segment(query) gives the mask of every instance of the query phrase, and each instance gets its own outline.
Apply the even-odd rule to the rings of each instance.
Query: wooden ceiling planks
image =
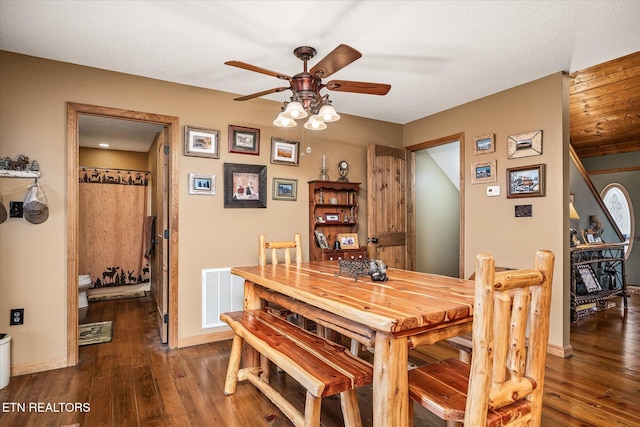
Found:
[[[640,151],[640,51],[632,54],[570,74],[569,98],[570,102],[570,133],[571,143],[580,158]]]

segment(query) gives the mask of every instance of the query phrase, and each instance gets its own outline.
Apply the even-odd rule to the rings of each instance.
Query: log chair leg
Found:
[[[307,390],[305,406],[304,427],[320,427],[320,423],[321,407],[322,398],[314,396]]]
[[[355,389],[351,389],[340,393],[342,413],[343,413],[344,423],[345,427],[362,427],[361,415],[359,410],[357,393]]]
[[[230,395],[235,392],[237,383],[243,345],[243,338],[238,335],[234,335],[232,346],[229,358],[229,363],[225,381],[224,392],[225,395]]]

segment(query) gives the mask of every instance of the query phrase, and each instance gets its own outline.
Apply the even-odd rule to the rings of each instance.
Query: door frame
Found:
[[[456,141],[459,141],[459,159],[460,165],[459,169],[460,177],[460,199],[459,206],[460,226],[459,247],[459,277],[464,279],[464,244],[465,240],[464,223],[464,201],[465,199],[464,194],[465,190],[464,181],[464,149],[465,145],[464,140],[465,134],[463,132],[458,133],[428,141],[405,147],[405,149],[414,152],[442,145]],[[415,167],[414,169],[414,179],[415,177]]]
[[[78,121],[81,114],[154,123],[162,125],[167,129],[169,150],[169,196],[168,200],[169,216],[169,281],[168,285],[169,299],[169,337],[168,344],[169,348],[176,348],[178,344],[178,227],[178,188],[179,180],[178,170],[181,147],[178,140],[179,128],[179,121],[177,117],[77,103],[67,102],[67,227],[68,231],[67,250],[67,366],[75,366],[78,362],[78,219],[79,212],[78,187],[79,128]]]

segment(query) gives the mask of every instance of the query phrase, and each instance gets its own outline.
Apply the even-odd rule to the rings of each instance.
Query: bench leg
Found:
[[[224,393],[226,395],[230,395],[235,392],[238,378],[238,373],[242,354],[243,340],[239,335],[234,335],[229,361],[225,382]]]
[[[359,410],[357,394],[356,390],[352,389],[340,393],[341,401],[341,405],[344,421],[345,427],[362,427],[361,415]]]
[[[306,397],[305,407],[304,426],[307,427],[320,427],[321,404],[322,398],[314,396],[307,390]]]

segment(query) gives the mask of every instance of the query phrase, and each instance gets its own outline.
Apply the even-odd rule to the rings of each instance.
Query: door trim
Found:
[[[169,281],[168,285],[169,299],[169,348],[176,348],[178,344],[178,215],[179,176],[178,171],[181,147],[178,140],[179,128],[179,121],[177,117],[68,102],[67,107],[67,204],[67,227],[68,231],[67,252],[67,366],[75,366],[78,362],[78,226],[78,159],[79,155],[78,134],[78,115],[83,114],[148,122],[164,125],[167,130],[169,147],[169,227],[170,231],[169,250]]]
[[[465,190],[464,181],[464,149],[465,145],[464,140],[465,135],[462,131],[461,133],[454,134],[420,143],[405,147],[405,149],[414,152],[457,141],[459,141],[459,154],[460,186],[459,217],[460,215],[459,258],[459,277],[464,279],[464,247],[465,237],[464,226],[465,222],[464,217],[464,201],[465,199],[464,194]]]

